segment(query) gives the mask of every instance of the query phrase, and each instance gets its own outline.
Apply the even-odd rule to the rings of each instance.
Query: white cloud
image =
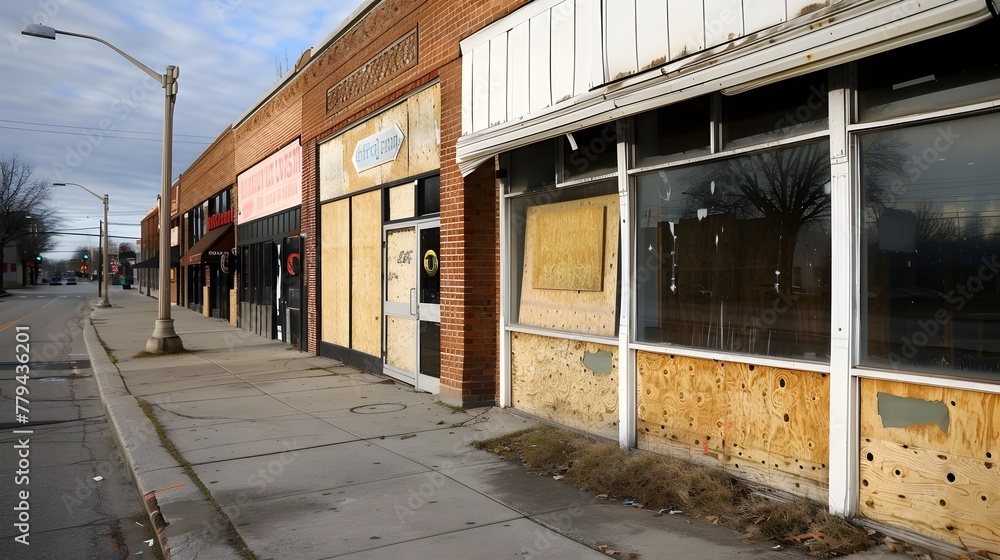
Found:
[[[110,234],[135,240],[139,235],[138,223],[155,202],[160,189],[163,96],[161,87],[117,54],[93,41],[59,35],[56,41],[25,37],[19,33],[25,22],[37,21],[62,30],[101,37],[160,73],[169,63],[180,67],[179,90],[174,123],[173,177],[188,167],[228,125],[240,116],[278,80],[274,61],[295,63],[302,51],[321,41],[360,4],[360,0],[333,1],[183,0],[169,2],[110,0],[16,0],[0,3],[0,80],[0,154],[16,153],[36,165],[36,178],[46,181],[63,180],[82,184],[96,192],[110,194]],[[64,230],[96,226],[102,211],[101,202],[77,188],[53,190]],[[59,249],[69,252],[86,243],[88,238],[69,236],[59,239]]]

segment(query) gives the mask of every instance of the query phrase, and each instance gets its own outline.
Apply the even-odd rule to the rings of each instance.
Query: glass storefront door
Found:
[[[440,364],[440,221],[435,220],[400,226],[387,227],[384,232],[385,258],[383,363],[386,374],[412,384],[420,390],[436,394],[439,390]]]

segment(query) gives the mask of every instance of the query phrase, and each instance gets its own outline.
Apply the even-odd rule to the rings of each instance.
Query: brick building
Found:
[[[222,212],[235,212],[235,256],[230,271],[231,320],[248,330],[396,378],[464,407],[492,402],[635,447],[686,456],[787,494],[828,503],[829,508],[970,550],[996,553],[1000,483],[994,464],[1000,429],[1000,358],[993,347],[1000,315],[995,280],[997,153],[986,131],[997,130],[1000,76],[988,53],[998,25],[992,2],[766,1],[747,9],[737,0],[704,3],[577,0],[455,2],[368,0],[232,126],[180,179],[180,242],[186,256]],[[209,263],[188,263],[186,302],[210,308],[215,276]],[[203,278],[201,304],[190,291]]]

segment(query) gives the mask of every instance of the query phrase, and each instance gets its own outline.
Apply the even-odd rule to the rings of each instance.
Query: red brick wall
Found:
[[[234,136],[231,128],[227,127],[212,145],[204,152],[182,173],[178,182],[180,186],[179,209],[182,214],[235,183],[235,151]]]
[[[486,164],[469,178],[462,178],[455,163],[455,144],[461,133],[461,54],[459,41],[527,2],[523,0],[496,0],[479,2],[386,0],[315,60],[299,78],[304,89],[302,101],[304,184],[303,229],[315,225],[318,200],[316,145],[322,139],[343,130],[435,79],[441,82],[441,161],[442,285],[441,304],[442,372],[441,387],[442,397],[462,405],[493,403],[497,395],[499,300],[499,210],[494,167]],[[418,60],[376,86],[327,111],[327,91],[416,27],[418,31]],[[309,293],[310,348],[315,350],[318,339],[317,290],[311,289]],[[316,230],[312,228],[306,244],[308,278],[316,278]]]
[[[307,331],[304,335],[308,351],[313,354],[318,354],[319,345],[318,312],[318,290],[322,289],[321,280],[317,275],[317,266],[318,208],[318,197],[316,193],[318,188],[317,165],[317,146],[315,140],[303,141],[302,152],[303,161],[302,170],[303,186],[310,185],[310,193],[303,189],[303,200],[301,208],[301,230],[306,233],[302,263],[303,277],[303,289],[306,295]]]
[[[456,142],[461,133],[461,57],[459,41],[514,10],[529,0],[458,1],[454,0],[385,0],[314,60],[288,84],[229,133],[225,133],[184,173],[182,204],[184,211],[234,182],[237,175],[300,136],[303,147],[303,184],[302,231],[306,233],[305,270],[307,275],[308,343],[313,354],[318,350],[318,291],[323,288],[317,274],[318,191],[317,142],[376,112],[437,78],[441,82],[442,308],[442,396],[465,405],[494,402],[497,387],[499,298],[498,208],[494,167],[487,164],[467,178],[462,178],[454,162]],[[418,44],[417,59],[377,85],[327,111],[327,91],[416,27]]]

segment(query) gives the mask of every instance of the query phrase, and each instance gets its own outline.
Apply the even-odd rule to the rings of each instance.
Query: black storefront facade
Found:
[[[304,241],[301,228],[302,177],[301,170],[301,145],[297,139],[238,176],[237,184],[239,215],[236,230],[239,289],[239,326],[247,331],[284,342],[295,348],[307,350],[306,301],[305,292]]]
[[[180,263],[182,267],[181,284],[184,288],[185,296],[182,300],[187,307],[206,316],[229,320],[232,314],[229,294],[233,287],[234,280],[231,274],[224,273],[221,268],[221,255],[232,252],[235,246],[234,229],[235,212],[232,207],[231,188],[226,188],[186,212],[183,217],[185,244],[185,249]]]
[[[186,277],[188,285],[188,306],[208,316],[227,320],[231,319],[230,293],[234,288],[234,274],[228,263],[223,263],[224,257],[232,254],[234,246],[233,210],[211,216],[208,221],[208,230],[185,254],[181,263],[187,271]]]

